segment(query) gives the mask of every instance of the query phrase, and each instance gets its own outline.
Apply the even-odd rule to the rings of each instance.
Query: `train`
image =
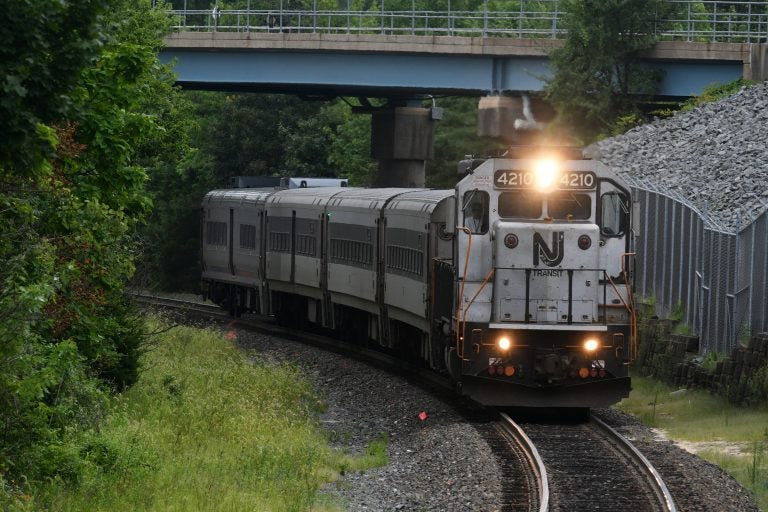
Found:
[[[627,396],[630,389],[629,367],[635,351],[637,329],[633,294],[635,210],[629,188],[608,167],[572,148],[510,148],[504,155],[461,161],[458,184],[451,190],[397,188],[313,187],[285,189],[234,189],[209,191],[201,202],[202,295],[237,315],[248,313],[273,316],[279,324],[326,330],[354,344],[381,349],[447,376],[461,393],[487,406],[578,408],[605,407]]]

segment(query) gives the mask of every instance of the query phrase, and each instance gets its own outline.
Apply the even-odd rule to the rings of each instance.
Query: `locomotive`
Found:
[[[372,345],[451,376],[460,392],[485,405],[535,407],[603,407],[629,395],[629,366],[635,347],[636,326],[632,290],[633,252],[632,203],[629,188],[602,163],[583,158],[578,150],[529,149],[512,151],[503,156],[462,162],[464,176],[452,190],[332,187],[273,190],[242,189],[209,191],[202,202],[202,285],[204,295],[236,315],[246,312],[273,315],[280,323],[329,329],[353,343]]]

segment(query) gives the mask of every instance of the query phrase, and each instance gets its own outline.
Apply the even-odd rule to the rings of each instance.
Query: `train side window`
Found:
[[[629,212],[627,201],[625,196],[616,192],[610,192],[601,195],[601,234],[605,236],[623,236],[627,228]]]
[[[554,219],[563,220],[585,220],[590,218],[592,214],[592,202],[590,196],[586,194],[569,192],[551,193],[547,199],[547,209],[548,215]]]
[[[541,194],[527,190],[519,190],[500,194],[498,201],[498,205],[499,215],[503,218],[539,219],[542,214],[542,198]]]
[[[484,234],[488,232],[489,216],[489,193],[475,189],[464,193],[462,210],[464,217],[464,226],[470,229],[473,234]]]

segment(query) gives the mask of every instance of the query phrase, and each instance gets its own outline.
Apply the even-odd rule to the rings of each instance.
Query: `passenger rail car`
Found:
[[[619,400],[629,392],[628,366],[633,352],[635,329],[631,281],[632,251],[631,197],[627,188],[599,162],[577,158],[566,159],[538,154],[519,158],[491,158],[471,169],[453,190],[398,189],[308,188],[277,191],[218,190],[207,193],[202,206],[202,279],[204,294],[236,315],[246,311],[275,315],[280,322],[296,325],[314,325],[333,330],[350,341],[382,347],[452,376],[461,392],[482,403],[496,406],[567,407],[606,406]]]

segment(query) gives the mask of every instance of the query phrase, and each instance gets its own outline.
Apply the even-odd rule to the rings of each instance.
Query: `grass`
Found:
[[[252,510],[270,511],[341,510],[341,506],[319,492],[322,486],[347,471],[358,471],[386,464],[386,436],[373,441],[364,455],[352,456],[332,449],[316,418],[321,405],[299,368],[251,360],[217,332],[176,327],[162,335],[144,357],[144,370],[137,384],[121,396],[100,431],[84,442],[82,454],[91,469],[75,489],[56,482],[36,493],[36,503],[51,510],[170,511],[229,511]]]
[[[768,511],[768,409],[739,407],[728,404],[725,399],[700,390],[676,390],[652,379],[633,377],[633,390],[629,397],[618,404],[618,408],[637,417],[647,425],[663,430],[669,438],[674,440],[704,443],[711,442],[723,442],[738,445],[741,449],[741,455],[729,455],[715,448],[708,448],[697,454],[720,466],[754,493],[758,506]]]

